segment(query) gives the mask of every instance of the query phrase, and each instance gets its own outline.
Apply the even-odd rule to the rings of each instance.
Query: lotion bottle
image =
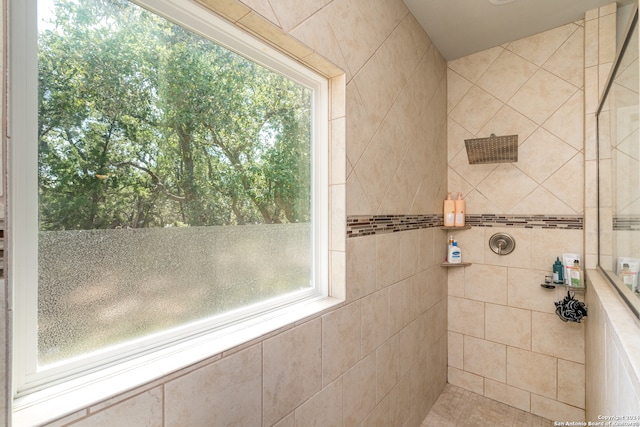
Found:
[[[460,227],[465,225],[465,202],[462,198],[461,192],[457,192],[457,198],[454,202],[455,210],[455,226]]]
[[[455,202],[451,198],[451,192],[448,191],[447,198],[444,202],[444,227],[453,227],[455,224]]]
[[[447,260],[450,263],[460,263],[462,262],[461,257],[461,253],[460,249],[457,245],[457,242],[454,240],[451,246],[449,246],[449,250]]]

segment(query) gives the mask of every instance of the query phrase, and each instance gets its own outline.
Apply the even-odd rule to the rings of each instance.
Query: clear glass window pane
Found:
[[[38,364],[46,365],[276,298],[313,289],[312,238],[312,90],[126,0],[38,0],[38,189],[39,193],[38,300]]]

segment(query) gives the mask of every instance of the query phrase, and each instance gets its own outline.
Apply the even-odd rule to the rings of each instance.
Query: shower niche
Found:
[[[636,6],[626,32],[626,36],[618,54],[597,112],[598,138],[598,220],[599,224],[598,237],[598,267],[622,296],[636,316],[640,317],[640,228],[640,113],[638,21],[638,11]]]

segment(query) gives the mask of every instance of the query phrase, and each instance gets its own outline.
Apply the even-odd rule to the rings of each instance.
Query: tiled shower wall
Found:
[[[273,425],[418,426],[446,383],[447,362],[446,329],[446,271],[438,266],[440,255],[435,249],[445,244],[445,233],[433,228],[345,240],[344,225],[345,215],[440,213],[446,182],[446,63],[401,0],[226,0],[200,0],[220,14],[332,77],[332,137],[346,133],[346,164],[332,164],[332,196],[338,199],[346,186],[346,210],[334,205],[334,218],[343,219],[332,232],[333,248],[342,240],[346,250],[346,305],[317,317],[306,320],[154,382],[78,411],[54,425],[166,425]],[[8,386],[6,376],[1,375],[3,394]],[[340,266],[332,265],[333,272],[339,274]],[[335,99],[346,99],[341,108]],[[5,316],[0,322],[4,331]]]
[[[586,25],[605,25],[615,34],[615,4],[586,15],[583,20],[453,61],[448,64],[448,104],[449,190],[466,194],[468,214],[585,216],[584,183],[585,149],[583,140],[585,85],[585,45],[595,41],[584,37]],[[554,313],[554,303],[566,294],[565,289],[547,290],[540,286],[556,258],[566,252],[585,253],[583,230],[550,230],[534,228],[491,227],[455,232],[465,261],[472,262],[471,266],[449,271],[449,382],[552,420],[583,420],[585,416],[585,360],[584,323],[563,323]],[[485,137],[493,133],[499,136],[517,134],[519,138],[518,163],[469,165],[463,139]],[[511,255],[499,256],[489,250],[487,243],[491,235],[498,231],[508,232],[516,239],[516,249]],[[615,47],[606,50],[604,40],[600,55],[613,57]],[[587,79],[587,91],[598,82]],[[578,293],[577,298],[584,301],[584,294]]]

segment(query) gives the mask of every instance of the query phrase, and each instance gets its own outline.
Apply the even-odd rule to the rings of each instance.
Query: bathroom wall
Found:
[[[590,18],[585,29],[585,66],[587,90],[585,100],[585,143],[586,159],[585,179],[590,184],[585,187],[585,242],[588,265],[588,284],[586,300],[589,308],[589,319],[586,325],[585,344],[586,356],[586,419],[590,421],[602,421],[604,416],[622,417],[632,415],[630,419],[618,418],[617,423],[636,422],[640,411],[640,322],[630,311],[608,280],[594,268],[598,263],[598,222],[597,165],[596,112],[615,59],[616,37],[611,21],[615,19],[602,8],[589,11],[586,16]],[[628,13],[618,13],[618,30],[627,28]],[[603,265],[608,261],[605,255]]]
[[[433,227],[345,238],[343,222],[332,235],[333,243],[343,241],[347,253],[346,266],[332,265],[334,274],[347,274],[346,304],[337,309],[300,322],[141,387],[76,411],[51,425],[135,425],[174,426],[221,425],[418,426],[446,383],[447,336],[446,331],[446,271],[440,267],[438,249],[445,243],[445,233]],[[446,183],[446,63],[401,0],[249,0],[201,1],[222,15],[332,77],[332,138],[346,134],[346,165],[332,164],[332,182],[344,182],[332,189],[337,200],[346,189],[346,207],[341,218],[349,216],[439,214]],[[2,371],[3,394],[8,388],[6,372]],[[0,333],[5,327],[5,316],[1,316]]]
[[[448,277],[449,382],[551,420],[578,421],[585,419],[585,350],[584,323],[564,323],[556,316],[554,302],[562,299],[566,293],[565,289],[548,290],[540,287],[556,258],[566,252],[583,253],[585,148],[583,140],[585,91],[584,64],[585,29],[598,14],[591,14],[585,19],[450,62],[448,66],[448,190],[465,194],[467,212],[478,226],[454,233],[463,251],[463,259],[473,265],[451,270]],[[500,135],[517,134],[519,139],[518,162],[469,166],[463,139],[485,137],[493,133]],[[506,232],[516,238],[515,252],[505,256],[495,255],[488,247],[489,237],[499,231]],[[610,25],[615,32],[615,4],[602,10],[600,25]],[[577,293],[578,299],[584,301],[584,293]]]

